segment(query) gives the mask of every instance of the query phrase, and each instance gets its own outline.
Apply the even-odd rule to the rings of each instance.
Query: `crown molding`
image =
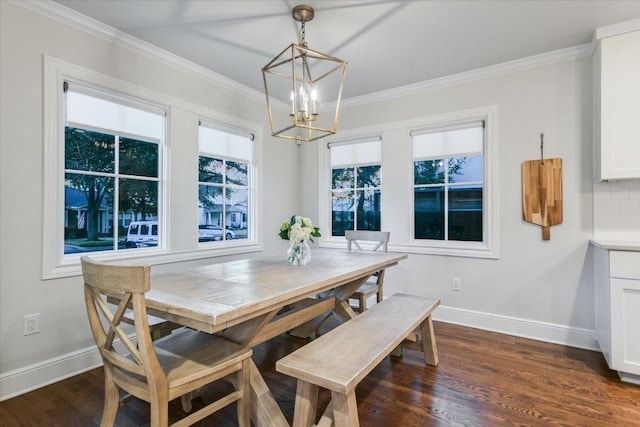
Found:
[[[591,56],[593,52],[593,42],[583,45],[559,50],[519,59],[478,69],[442,77],[361,96],[346,99],[341,102],[341,108],[349,108],[371,103],[384,101],[404,96],[427,92],[439,89],[512,73]]]
[[[12,0],[17,4],[41,13],[86,32],[196,76],[255,101],[265,103],[265,98],[263,93],[217,73],[108,25],[59,4],[51,0]],[[340,100],[342,109],[393,99],[404,96],[417,94],[497,76],[581,58],[592,55],[596,38],[591,43],[541,54],[469,71],[364,95]],[[283,102],[275,108],[287,108],[287,104]],[[632,20],[630,24],[637,24],[637,20]],[[326,108],[333,108],[330,103]]]
[[[75,11],[51,0],[23,0],[19,1],[13,0],[14,3],[40,13],[95,36],[113,43],[205,80],[255,101],[265,103],[265,98],[262,92],[255,90],[192,62],[99,21]]]
[[[640,18],[636,18],[638,19],[634,19],[598,28],[596,30],[594,33],[594,41],[600,40],[600,39],[625,33],[640,30]]]

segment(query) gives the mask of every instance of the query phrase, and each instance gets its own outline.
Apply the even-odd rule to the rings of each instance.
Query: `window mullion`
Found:
[[[120,135],[115,135],[115,148],[114,153],[115,157],[114,162],[114,170],[115,174],[114,181],[113,206],[113,221],[112,225],[113,231],[112,230],[113,242],[113,250],[118,250],[119,213],[120,194],[119,190],[120,184],[120,168],[119,164],[120,158]]]

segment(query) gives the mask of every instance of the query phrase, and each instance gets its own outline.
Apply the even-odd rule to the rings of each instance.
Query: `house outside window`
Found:
[[[64,176],[64,225],[64,254],[104,251],[119,251],[158,246],[162,236],[157,232],[162,200],[161,177],[162,145],[164,141],[165,111],[161,108],[115,94],[65,81]],[[146,221],[155,227],[156,233],[143,241],[135,242],[129,238],[129,225],[135,221]]]
[[[413,152],[414,236],[415,240],[427,240],[449,242],[485,242],[484,217],[484,192],[485,184],[484,163],[485,131],[484,120],[470,123],[453,124],[411,133]]]
[[[199,145],[198,188],[199,192],[198,211],[198,241],[203,242],[214,242],[249,239],[252,218],[250,214],[252,210],[251,202],[253,159],[253,136],[249,133],[229,128],[202,120],[199,127]]]
[[[380,137],[370,139],[329,144],[331,173],[331,236],[344,236],[346,230],[380,230],[381,224],[381,142]]]

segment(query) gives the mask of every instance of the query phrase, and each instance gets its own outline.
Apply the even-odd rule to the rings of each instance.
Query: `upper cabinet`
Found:
[[[611,31],[596,31],[597,40],[593,58],[594,68],[594,171],[596,180],[640,179],[640,29],[610,36]]]

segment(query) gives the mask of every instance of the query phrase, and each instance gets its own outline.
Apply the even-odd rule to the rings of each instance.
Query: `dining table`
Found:
[[[215,263],[194,267],[179,267],[174,270],[151,273],[151,289],[145,296],[148,313],[175,323],[208,333],[220,335],[229,340],[251,348],[286,332],[299,337],[313,337],[322,323],[333,313],[342,323],[357,316],[349,304],[349,296],[375,273],[397,264],[408,256],[402,253],[353,251],[338,249],[314,248],[311,261],[306,266],[293,266],[282,256],[263,256]],[[256,427],[284,427],[289,425],[253,360],[250,369],[251,403],[251,420]]]

